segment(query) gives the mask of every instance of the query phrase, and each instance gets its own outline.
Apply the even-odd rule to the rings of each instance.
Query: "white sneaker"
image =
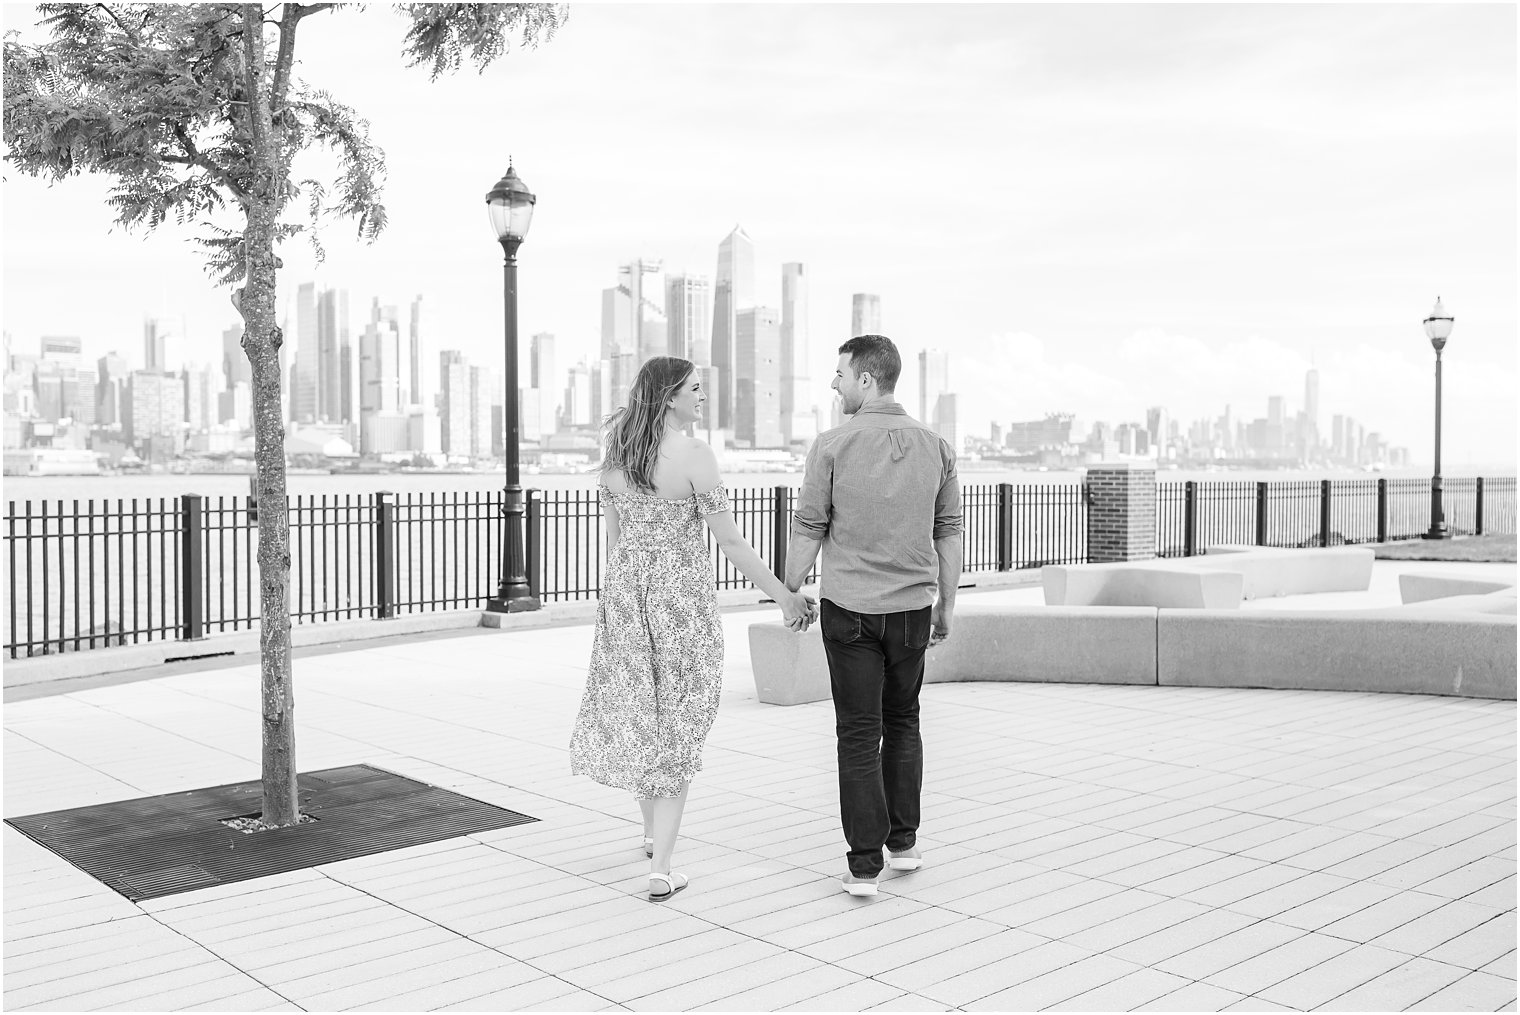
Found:
[[[860,879],[847,872],[842,878],[842,886],[844,891],[853,896],[862,897],[878,895],[878,879]]]
[[[911,871],[919,869],[923,862],[921,853],[916,846],[901,852],[895,852],[888,850],[887,868],[898,871]]]

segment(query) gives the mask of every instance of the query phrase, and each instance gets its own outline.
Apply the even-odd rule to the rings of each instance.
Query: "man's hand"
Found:
[[[931,610],[931,632],[929,642],[929,647],[934,647],[944,642],[950,637],[953,613],[953,607],[940,600],[935,603]]]

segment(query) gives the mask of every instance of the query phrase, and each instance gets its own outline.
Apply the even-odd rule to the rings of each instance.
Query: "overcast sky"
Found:
[[[1184,422],[1231,408],[1237,420],[1264,416],[1269,394],[1302,407],[1304,370],[1321,370],[1321,431],[1342,411],[1427,461],[1431,449],[1432,354],[1420,325],[1439,293],[1457,322],[1446,356],[1444,457],[1448,467],[1516,461],[1516,15],[1514,5],[576,5],[554,42],[433,84],[399,59],[402,23],[385,8],[325,13],[301,25],[299,75],[364,112],[388,158],[389,231],[366,248],[340,223],[324,234],[329,260],[317,269],[307,247],[287,247],[282,289],[310,279],[351,288],[356,309],[425,297],[433,344],[493,365],[501,360],[500,252],[488,227],[483,198],[509,159],[540,200],[520,261],[520,329],[558,335],[561,368],[598,347],[601,289],[616,283],[616,265],[637,255],[712,276],[719,242],[737,222],[755,239],[760,299],[777,304],[782,261],[804,261],[811,280],[812,375],[824,406],[836,346],[848,336],[851,293],[880,293],[884,328],[908,359],[898,394],[916,412],[918,349],[947,349],[966,433],[1059,410],[1118,424],[1159,403]],[[225,297],[202,274],[186,228],[170,226],[147,238],[112,229],[102,180],[81,179],[50,188],[6,168],[4,325],[24,352],[44,334],[78,334],[93,355],[117,348],[140,363],[144,314],[182,314],[197,346],[170,356],[216,361],[220,331],[235,320]],[[6,28],[25,28],[27,9],[6,5]]]

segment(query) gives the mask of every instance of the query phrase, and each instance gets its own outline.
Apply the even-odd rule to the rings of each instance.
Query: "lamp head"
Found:
[[[1434,349],[1439,353],[1443,348],[1451,333],[1455,319],[1447,314],[1439,297],[1431,313],[1423,322],[1427,334]]]
[[[525,239],[530,225],[536,199],[516,173],[509,161],[509,169],[486,196],[491,225],[498,240],[504,244],[514,247]]]

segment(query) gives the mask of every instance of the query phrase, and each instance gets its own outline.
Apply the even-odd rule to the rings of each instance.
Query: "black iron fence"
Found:
[[[1157,487],[1157,556],[1191,556],[1226,545],[1305,547],[1387,542],[1417,538],[1429,530],[1431,518],[1431,480],[1406,478],[1373,478],[1348,480],[1230,481],[1158,482]],[[1447,526],[1452,535],[1516,532],[1516,477],[1456,477],[1443,480],[1442,502]]]
[[[4,542],[9,593],[5,611],[5,651],[10,658],[165,640],[194,641],[213,633],[251,629],[260,619],[256,514],[248,497],[180,498],[9,502]],[[502,494],[495,492],[290,496],[291,618],[296,624],[452,609],[483,608],[499,580]],[[1331,481],[1161,483],[1157,487],[1157,554],[1197,554],[1225,544],[1304,546],[1414,538],[1429,527],[1429,481],[1406,479]],[[1087,561],[1087,509],[1081,484],[1002,484],[964,486],[964,565],[967,571],[1002,571]],[[606,546],[597,491],[529,491],[526,497],[526,558],[530,589],[548,603],[592,599],[599,593]],[[1443,492],[1448,524],[1456,534],[1516,531],[1515,478],[1448,478]],[[737,525],[777,574],[784,572],[787,535],[797,491],[779,486],[734,489],[729,496]],[[743,588],[747,580],[713,547],[714,582],[717,588]]]

